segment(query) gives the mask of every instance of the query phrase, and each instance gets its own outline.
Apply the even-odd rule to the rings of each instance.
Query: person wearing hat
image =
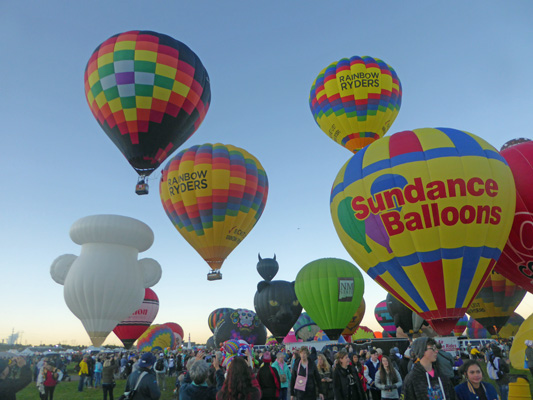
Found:
[[[259,369],[257,376],[258,381],[261,388],[262,396],[262,400],[279,400],[280,396],[280,392],[281,384],[280,377],[277,369],[273,368],[271,364],[272,360],[271,353],[267,351],[263,355],[262,359],[263,365]]]
[[[419,337],[413,343],[412,348],[416,361],[411,371],[407,374],[404,385],[405,398],[411,400],[424,400],[431,399],[456,400],[455,391],[449,379],[439,371],[436,363],[438,350],[434,339],[425,337]]]
[[[124,392],[128,392],[134,390],[136,387],[135,400],[158,400],[161,396],[161,392],[157,383],[156,375],[153,369],[156,359],[155,355],[149,352],[142,354],[138,363],[139,369],[131,373],[127,380]]]
[[[20,367],[20,376],[16,379],[11,379],[7,378],[11,368],[7,359],[0,359],[0,399],[5,400],[16,400],[16,393],[26,387],[32,380],[32,375],[30,367],[26,363],[25,359],[22,357],[17,357],[12,360],[12,365],[16,364],[19,369]]]
[[[527,366],[529,369],[532,375],[533,375],[533,340],[526,340],[525,342],[526,348],[525,353],[525,357],[527,362]]]

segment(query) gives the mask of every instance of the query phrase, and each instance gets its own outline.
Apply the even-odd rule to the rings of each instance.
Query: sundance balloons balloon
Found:
[[[175,349],[176,345],[175,337],[173,332],[171,328],[163,324],[161,325],[157,324],[149,327],[140,337],[137,342],[137,349],[141,352],[162,351],[167,348],[170,348],[171,350]]]
[[[506,162],[493,147],[480,138],[467,132],[446,128],[427,128],[397,133],[377,141],[356,154],[343,166],[334,183],[331,195],[331,213],[336,230],[344,246],[360,267],[385,289],[431,324],[440,335],[447,335],[464,314],[498,259],[511,227],[515,204],[515,192],[512,174]]]
[[[262,259],[259,253],[258,257],[259,261],[256,267],[258,272],[265,281],[270,281],[274,278],[277,273],[279,269],[279,265],[276,259],[275,254],[273,259],[268,258]]]
[[[117,215],[95,215],[82,218],[74,223],[70,230],[70,236],[73,241],[82,246],[80,256],[64,255],[57,258],[52,264],[50,271],[52,278],[58,283],[64,285],[64,296],[67,306],[82,322],[94,346],[99,347],[119,322],[124,320],[141,307],[145,294],[145,288],[155,285],[161,277],[161,268],[158,262],[149,258],[138,260],[138,254],[150,248],[154,239],[153,231],[145,224],[135,219]]]
[[[396,326],[394,322],[394,319],[389,312],[387,308],[387,301],[385,300],[378,303],[375,308],[374,313],[375,317],[377,321],[388,335],[392,337],[396,337]]]
[[[155,292],[151,288],[146,288],[143,302],[141,307],[137,310],[129,317],[118,324],[113,330],[116,335],[121,341],[126,349],[130,349],[135,341],[147,330],[157,315],[159,308],[159,301]]]
[[[358,309],[341,334],[343,336],[351,336],[356,330],[362,321],[364,317],[366,309],[366,305],[364,299],[365,298],[363,298],[360,305]]]
[[[501,151],[501,155],[508,163],[513,175],[516,187],[516,209],[510,234],[506,245],[495,269],[499,273],[531,293],[533,293],[533,165],[533,142],[528,139],[516,139],[505,144]]]
[[[208,264],[213,271],[208,275],[208,280],[222,279],[220,269],[225,259],[249,233],[258,221],[264,209],[268,193],[268,181],[264,169],[256,158],[244,150],[234,146],[218,144],[206,144],[183,150],[170,160],[162,172],[160,191],[162,204],[169,218],[180,233]]]
[[[266,341],[267,335],[265,327],[257,315],[252,311],[245,309],[236,309],[232,312],[227,312],[222,321],[215,330],[214,335],[215,343],[221,343],[231,339],[243,340],[252,345],[264,345]]]
[[[84,77],[85,93],[90,108],[101,127],[126,158],[139,175],[148,176],[174,151],[190,137],[198,128],[206,115],[211,99],[211,92],[208,74],[198,56],[186,45],[166,35],[150,31],[129,31],[112,36],[96,48],[86,66]]]
[[[310,262],[299,271],[295,281],[295,289],[298,299],[309,315],[331,340],[337,340],[361,304],[364,291],[364,282],[361,274],[355,266],[347,261],[334,258],[325,258]]]
[[[526,294],[526,291],[496,272],[492,271],[474,300],[471,304],[467,312],[473,318],[487,329],[491,335],[496,335],[499,331],[507,322]]]
[[[209,316],[208,317],[208,325],[210,330],[214,333],[215,330],[218,323],[223,319],[224,315],[228,312],[232,312],[235,311],[231,308],[218,308],[211,312]]]
[[[265,326],[273,335],[280,344],[298,319],[302,311],[302,307],[296,296],[294,286],[294,282],[282,281],[260,281],[257,286],[257,291],[254,297],[254,307],[258,317]]]
[[[354,153],[383,136],[394,121],[401,107],[402,90],[400,81],[394,69],[379,59],[366,56],[355,56],[349,59],[345,58],[331,64],[320,73],[312,84],[309,101],[312,114],[319,127],[334,141]]]

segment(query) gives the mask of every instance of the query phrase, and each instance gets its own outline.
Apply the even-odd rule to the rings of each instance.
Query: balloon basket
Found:
[[[222,279],[222,275],[220,271],[212,271],[207,274],[207,280],[210,281],[220,280]]]
[[[149,193],[149,186],[147,182],[146,184],[146,177],[142,175],[141,177],[140,175],[136,186],[135,193],[138,195],[145,195]]]

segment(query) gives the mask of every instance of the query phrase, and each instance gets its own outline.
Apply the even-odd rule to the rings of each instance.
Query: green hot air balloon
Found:
[[[314,322],[325,332],[330,339],[334,340],[338,339],[342,332],[358,309],[362,300],[364,291],[364,283],[362,275],[358,268],[349,262],[344,260],[333,258],[325,258],[313,261],[304,266],[299,272],[295,281],[295,291],[298,299]]]

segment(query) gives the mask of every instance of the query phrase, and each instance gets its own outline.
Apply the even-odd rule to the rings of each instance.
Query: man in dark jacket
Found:
[[[455,391],[449,379],[440,372],[436,364],[438,351],[435,340],[426,337],[422,337],[415,340],[413,343],[412,349],[417,360],[413,368],[406,377],[404,384],[405,399],[414,400],[442,399],[451,400],[456,400]]]
[[[21,357],[17,357],[12,361],[20,369],[20,373],[19,377],[15,379],[11,378],[8,378],[11,369],[8,365],[8,360],[4,359],[0,359],[0,399],[5,400],[16,400],[16,393],[28,385],[32,380],[32,375],[30,367],[26,363],[25,359]]]
[[[451,380],[454,378],[454,372],[453,368],[454,364],[454,358],[451,354],[447,352],[442,350],[442,344],[437,342],[436,346],[438,350],[437,359],[437,364],[438,368],[442,374]]]
[[[139,382],[135,396],[135,400],[159,400],[161,393],[157,383],[156,375],[152,367],[156,361],[156,357],[151,353],[144,353],[141,357],[139,363],[139,369],[131,373],[127,381],[126,386],[124,391],[127,392],[135,389],[139,380]]]
[[[279,400],[280,396],[280,392],[281,384],[279,375],[278,371],[271,366],[272,358],[271,353],[267,351],[264,354],[262,358],[263,364],[259,370],[257,376],[258,381],[261,388],[262,396],[262,400]]]

